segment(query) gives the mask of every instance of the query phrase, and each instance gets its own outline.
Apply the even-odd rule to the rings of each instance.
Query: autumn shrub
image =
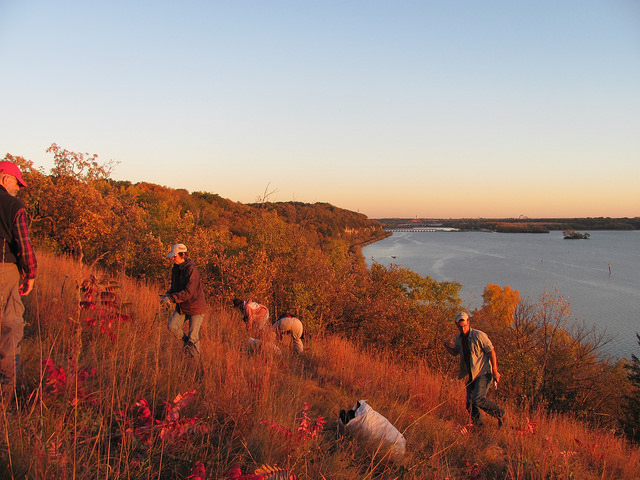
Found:
[[[623,366],[625,372],[629,383],[629,390],[625,393],[624,412],[622,417],[623,427],[629,438],[636,442],[640,442],[640,359],[638,355],[632,353],[631,361]],[[640,346],[640,334],[635,334],[639,344]]]
[[[455,282],[438,282],[428,277],[423,277],[407,269],[394,265],[388,267],[374,263],[369,271],[360,277],[360,284],[352,295],[352,300],[345,310],[343,318],[338,319],[332,331],[344,333],[355,341],[361,339],[368,344],[391,349],[398,355],[408,359],[426,358],[434,366],[441,364],[442,339],[451,336],[451,320],[460,306],[459,290],[461,286]]]
[[[146,183],[118,182],[110,179],[113,162],[102,163],[95,154],[75,153],[53,143],[47,151],[53,156],[53,167],[49,174],[34,168],[32,162],[8,154],[6,158],[19,164],[30,187],[21,192],[32,219],[31,234],[38,244],[52,253],[70,255],[90,265],[96,264],[111,272],[163,284],[167,276],[164,256],[171,243],[185,243],[202,276],[208,298],[212,304],[227,305],[233,297],[251,298],[270,307],[272,319],[285,312],[299,316],[309,334],[316,334],[327,330],[344,333],[354,331],[379,345],[390,345],[406,355],[429,353],[438,342],[439,323],[459,301],[455,284],[439,283],[403,269],[377,267],[370,272],[365,265],[357,246],[386,235],[379,224],[359,214],[320,203],[314,205],[298,203],[242,205],[222,199],[218,195],[169,188]],[[403,329],[396,320],[398,316],[411,323]]]

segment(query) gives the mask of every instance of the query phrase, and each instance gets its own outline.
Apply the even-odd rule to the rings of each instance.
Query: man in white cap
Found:
[[[28,219],[24,203],[16,197],[19,189],[27,186],[18,167],[12,161],[4,160],[0,162],[0,235],[2,243],[0,270],[0,383],[4,402],[8,401],[14,390],[19,367],[20,355],[20,343],[23,337],[24,328],[22,296],[28,295],[33,288],[36,275],[37,263],[28,233]]]
[[[161,298],[161,303],[175,302],[176,307],[168,322],[168,329],[175,337],[182,340],[184,352],[198,358],[200,354],[199,343],[199,332],[206,309],[206,303],[200,275],[194,263],[187,255],[187,248],[183,243],[174,244],[166,257],[172,259],[173,263],[170,288]],[[185,321],[189,321],[189,334],[184,333],[183,328]]]
[[[480,409],[498,419],[498,426],[502,426],[504,414],[504,410],[486,397],[489,387],[494,380],[496,384],[500,381],[501,375],[498,370],[496,352],[488,336],[483,332],[470,327],[469,315],[465,312],[459,312],[454,319],[459,332],[453,342],[444,342],[445,349],[452,355],[460,355],[460,364],[459,379],[467,378],[466,393],[466,405],[471,414],[473,424],[482,425]]]

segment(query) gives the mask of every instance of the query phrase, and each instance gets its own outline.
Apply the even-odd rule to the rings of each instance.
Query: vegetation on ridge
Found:
[[[114,182],[96,159],[53,147],[55,166],[50,175],[34,170],[27,160],[11,156],[25,171],[27,203],[34,218],[32,229],[43,267],[26,318],[30,325],[22,348],[27,376],[16,423],[6,415],[4,429],[9,471],[47,477],[82,476],[184,478],[199,460],[218,478],[237,461],[243,468],[279,464],[303,478],[589,478],[629,478],[638,466],[638,451],[612,432],[637,430],[623,413],[638,407],[634,394],[639,385],[628,378],[625,362],[599,358],[598,349],[606,339],[573,323],[568,305],[559,295],[545,294],[536,302],[525,300],[507,286],[487,285],[483,306],[473,313],[474,325],[488,332],[497,347],[504,379],[497,394],[510,403],[511,427],[485,435],[470,434],[459,383],[448,379],[454,363],[442,350],[442,341],[454,335],[451,318],[461,308],[458,283],[438,282],[397,266],[366,265],[354,245],[384,234],[378,223],[325,204],[238,204],[209,193],[191,193],[155,185]],[[163,258],[170,244],[186,243],[203,276],[211,306],[203,331],[205,375],[197,379],[165,331],[167,313],[159,309],[157,297],[167,280],[169,268]],[[244,326],[228,311],[233,296],[250,297],[268,305],[274,317],[286,310],[303,319],[312,349],[301,358],[247,353]],[[405,466],[379,464],[351,443],[331,437],[338,409],[349,407],[364,397],[406,433],[411,450]],[[325,433],[294,447],[279,442],[262,420],[293,430],[305,403],[310,403],[310,418],[327,417]],[[82,295],[98,264],[118,280],[100,284],[115,309],[102,308]],[[602,431],[545,411],[572,414]],[[330,227],[322,227],[332,209],[338,217]],[[46,251],[76,259],[51,258]],[[541,460],[540,451],[552,452]]]

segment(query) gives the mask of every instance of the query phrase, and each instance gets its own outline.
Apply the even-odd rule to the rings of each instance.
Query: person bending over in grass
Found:
[[[161,303],[174,302],[176,306],[168,322],[168,329],[175,337],[183,341],[183,351],[194,357],[199,357],[200,353],[199,342],[199,331],[202,324],[206,307],[206,303],[200,275],[194,263],[187,255],[187,249],[185,245],[180,243],[173,245],[166,257],[172,259],[173,263],[170,288],[161,298]],[[185,335],[183,328],[185,321],[189,321],[189,333]]]
[[[290,334],[293,340],[293,347],[297,353],[303,353],[304,347],[301,339],[303,335],[303,327],[302,323],[299,319],[288,313],[284,313],[279,318],[272,326],[275,330],[279,340],[281,340],[284,334]]]
[[[246,324],[248,331],[256,330],[261,331],[267,327],[269,316],[269,310],[265,306],[251,300],[243,300],[239,298],[235,298],[233,301],[234,308],[238,309],[242,315],[242,319]]]
[[[455,322],[459,332],[453,342],[444,342],[445,349],[452,355],[460,355],[460,364],[459,379],[467,378],[466,393],[466,405],[471,414],[473,424],[482,425],[480,409],[498,419],[498,426],[502,426],[505,411],[486,397],[489,387],[493,380],[496,384],[500,381],[501,375],[498,370],[496,352],[489,338],[484,332],[471,328],[469,317],[465,311],[456,315]]]

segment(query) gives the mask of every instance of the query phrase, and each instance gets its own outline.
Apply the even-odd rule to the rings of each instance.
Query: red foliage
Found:
[[[91,275],[89,279],[84,280],[81,285],[80,290],[84,297],[88,300],[92,300],[97,292],[97,280],[95,276]]]
[[[74,381],[68,382],[67,374],[65,370],[62,366],[56,366],[51,358],[46,358],[43,363],[44,373],[44,384],[49,394],[57,394],[70,393],[74,394],[74,398],[71,403],[75,405],[81,400],[88,400],[93,403],[95,400],[92,394],[86,392],[86,382],[95,375],[95,369],[92,367],[85,367],[76,373],[76,367],[74,357],[68,357],[68,367],[72,379],[74,375],[77,377],[77,382]]]
[[[273,430],[279,433],[285,440],[290,441],[295,438],[297,441],[302,442],[316,438],[323,428],[326,421],[324,417],[320,416],[313,422],[308,415],[309,403],[304,403],[297,429],[295,435],[290,429],[272,421],[263,420],[259,423],[269,426]]]
[[[273,430],[280,434],[284,439],[289,440],[293,438],[293,432],[287,428],[280,425],[274,422],[270,422],[266,420],[264,420],[259,423],[266,425]]]
[[[264,478],[264,480],[296,480],[296,475],[287,471],[286,469],[280,467],[276,467],[263,464],[261,467],[255,470],[254,474],[260,476],[259,478]]]
[[[90,310],[94,311],[96,307],[96,306],[95,302],[86,300],[84,301],[80,301],[80,304],[81,308]]]
[[[151,445],[152,436],[153,420],[150,408],[146,399],[142,399],[135,404],[138,408],[137,422],[138,426],[134,428],[133,433],[136,439],[137,439],[142,443],[146,445]]]
[[[516,433],[522,435],[528,434],[532,434],[532,435],[537,433],[537,423],[533,421],[531,421],[527,416],[527,425],[523,428],[517,427],[513,427]]]
[[[198,462],[192,467],[191,471],[191,475],[188,476],[187,479],[200,480],[206,480],[206,474],[204,465],[202,462]]]
[[[100,327],[100,333],[109,337],[113,341],[117,340],[113,329],[114,321],[131,321],[131,316],[121,312],[122,306],[120,296],[116,291],[120,286],[113,284],[105,284],[101,282],[92,274],[90,277],[82,282],[80,289],[83,299],[79,303],[82,310],[94,312],[94,314],[85,318],[86,324],[90,327],[96,327],[99,323]],[[99,298],[99,304],[94,300]]]
[[[47,358],[44,362],[45,376],[44,381],[46,386],[49,387],[49,393],[58,393],[66,388],[66,373],[63,367],[55,367],[52,358]]]
[[[326,421],[324,417],[320,416],[313,423],[308,415],[309,403],[304,403],[300,421],[297,431],[297,436],[299,440],[306,440],[316,438],[320,432],[321,432]]]
[[[123,411],[117,412],[125,436],[134,438],[145,445],[150,446],[152,442],[152,435],[154,428],[159,430],[159,436],[162,440],[173,441],[180,439],[195,430],[202,432],[208,431],[208,427],[202,426],[196,427],[198,420],[198,416],[187,418],[180,418],[180,410],[190,404],[195,396],[196,389],[194,389],[177,395],[173,402],[164,402],[166,406],[165,418],[162,420],[153,420],[151,409],[147,400],[143,398],[134,405],[137,407],[137,415],[132,423]]]
[[[472,480],[479,480],[482,476],[484,469],[483,467],[477,464],[472,464],[468,461],[465,461],[466,471],[467,477]]]
[[[577,445],[584,447],[590,452],[593,457],[599,460],[602,460],[604,456],[603,453],[597,451],[598,449],[598,444],[587,444],[583,442],[580,439],[576,438],[573,440],[575,441]]]
[[[473,431],[472,430],[474,426],[472,423],[464,425],[459,425],[449,421],[445,421],[450,425],[462,435],[466,435]]]
[[[192,428],[196,423],[198,417],[186,418],[180,418],[180,410],[190,404],[195,397],[196,389],[194,389],[177,395],[171,403],[165,402],[167,408],[164,421],[156,421],[160,429],[160,438],[164,440],[177,439],[190,432]]]
[[[134,405],[137,407],[137,414],[133,421],[129,419],[125,411],[120,411],[115,412],[117,418],[121,425],[122,437],[129,439],[134,438],[144,445],[150,446],[152,442],[152,438],[153,420],[150,408],[148,402],[144,399],[142,399]]]
[[[261,475],[249,474],[243,475],[241,471],[240,465],[236,464],[231,467],[231,469],[227,473],[225,479],[228,480],[264,480],[264,477]]]

